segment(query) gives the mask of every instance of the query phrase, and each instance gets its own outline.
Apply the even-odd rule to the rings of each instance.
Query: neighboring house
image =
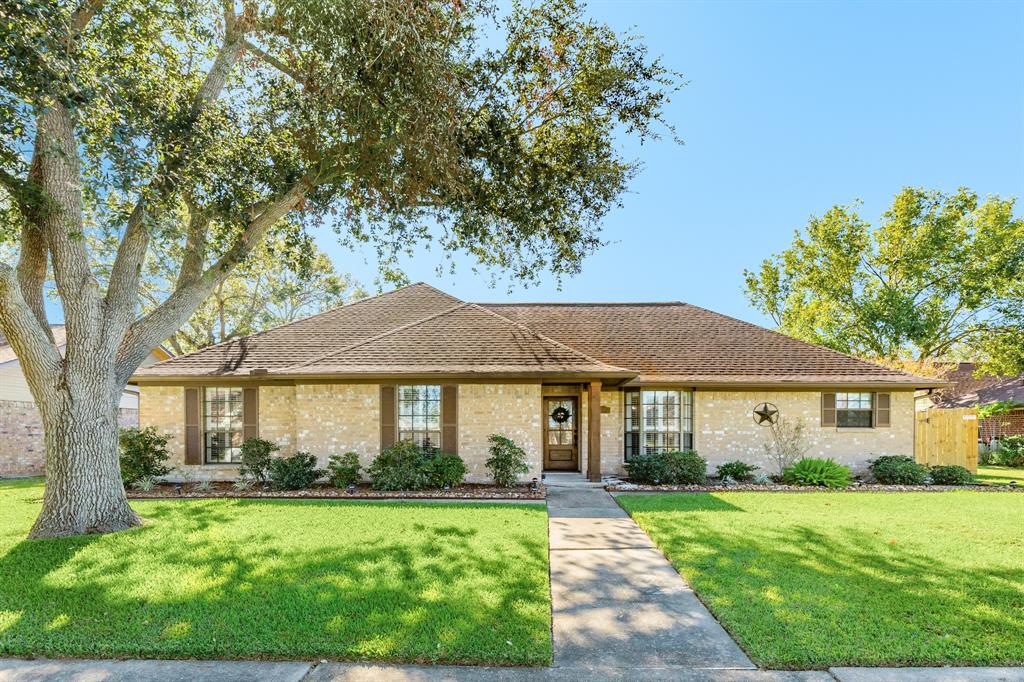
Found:
[[[18,359],[6,338],[0,333],[0,477],[41,474],[44,468],[44,445],[41,419]],[[123,427],[136,426],[138,422],[138,388],[129,385],[122,394],[119,407],[119,422]],[[64,325],[50,325],[57,349],[63,355],[66,344],[66,331]],[[154,349],[144,364],[149,365],[170,358],[171,354],[162,348]]]
[[[172,463],[203,479],[235,477],[241,442],[256,435],[279,443],[284,454],[308,450],[324,465],[330,455],[355,451],[365,467],[386,446],[402,438],[427,443],[464,458],[470,481],[487,481],[488,435],[500,432],[525,449],[533,477],[547,470],[578,471],[593,478],[624,472],[623,463],[638,453],[693,448],[714,464],[739,458],[771,470],[764,450],[771,428],[757,425],[752,411],[764,402],[773,403],[784,418],[805,422],[809,455],[831,457],[856,467],[881,454],[914,454],[914,391],[948,384],[872,364],[685,303],[609,304],[468,304],[425,284],[416,284],[277,328],[201,350],[140,370],[132,380],[140,386],[140,423],[171,434]]]
[[[992,439],[1010,435],[1024,435],[1024,375],[1010,376],[975,376],[975,363],[961,362],[949,365],[942,378],[952,383],[952,386],[934,392],[924,398],[925,404],[929,407],[949,408],[966,407],[977,407],[995,402],[1020,403],[1021,407],[980,420],[979,425],[979,438],[986,443]]]

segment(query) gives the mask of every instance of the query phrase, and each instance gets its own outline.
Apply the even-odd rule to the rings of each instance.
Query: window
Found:
[[[635,455],[693,448],[692,394],[686,391],[666,390],[642,390],[624,392],[625,413],[624,417],[625,457],[627,461]]]
[[[241,447],[243,440],[243,388],[209,387],[204,390],[203,412],[204,454],[206,463],[230,463],[239,462],[241,458]]]
[[[434,385],[398,386],[398,441],[409,440],[426,449],[441,447],[441,387]]]
[[[862,393],[836,393],[836,427],[860,427],[869,428],[873,426],[873,394],[869,392]]]

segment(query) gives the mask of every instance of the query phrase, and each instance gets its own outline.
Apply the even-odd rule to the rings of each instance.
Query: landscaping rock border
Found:
[[[319,486],[309,489],[289,491],[251,489],[244,491],[235,490],[230,482],[214,482],[211,491],[200,491],[195,489],[197,484],[161,483],[150,491],[128,490],[128,499],[345,499],[358,500],[363,499],[376,500],[399,499],[492,500],[545,500],[545,491],[542,484],[537,491],[531,490],[529,485],[512,488],[499,488],[495,486],[479,484],[467,484],[447,491],[434,489],[414,491],[389,491],[375,490],[366,485],[357,487],[354,491],[328,486]]]
[[[796,486],[780,484],[769,484],[765,485],[738,483],[728,485],[714,484],[688,485],[649,485],[624,483],[605,485],[608,492],[691,492],[696,493],[719,492],[797,492],[801,493],[822,492],[850,493],[867,492],[947,492],[967,490],[989,492],[1024,492],[1024,486],[1008,485],[976,485],[956,486],[858,484],[845,488],[830,488],[811,486]]]

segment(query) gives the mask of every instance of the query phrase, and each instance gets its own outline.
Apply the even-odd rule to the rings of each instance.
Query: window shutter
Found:
[[[441,390],[441,449],[443,453],[458,454],[458,441],[457,418],[458,410],[457,403],[458,385],[442,385]]]
[[[822,393],[821,420],[821,426],[836,426],[836,393]]]
[[[396,387],[392,385],[381,385],[380,415],[381,437],[381,450],[395,444],[396,438]]]
[[[876,427],[889,427],[891,423],[891,394],[887,393],[876,393],[874,403],[875,414],[874,423]]]
[[[185,388],[185,464],[195,465],[202,464],[202,455],[200,421],[200,388]]]
[[[259,433],[259,390],[257,386],[252,388],[243,388],[243,441],[258,437]]]

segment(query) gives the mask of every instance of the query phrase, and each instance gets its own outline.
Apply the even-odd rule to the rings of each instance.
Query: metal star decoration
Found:
[[[759,425],[772,425],[777,422],[779,410],[773,403],[764,402],[757,406],[753,412],[755,422]]]

